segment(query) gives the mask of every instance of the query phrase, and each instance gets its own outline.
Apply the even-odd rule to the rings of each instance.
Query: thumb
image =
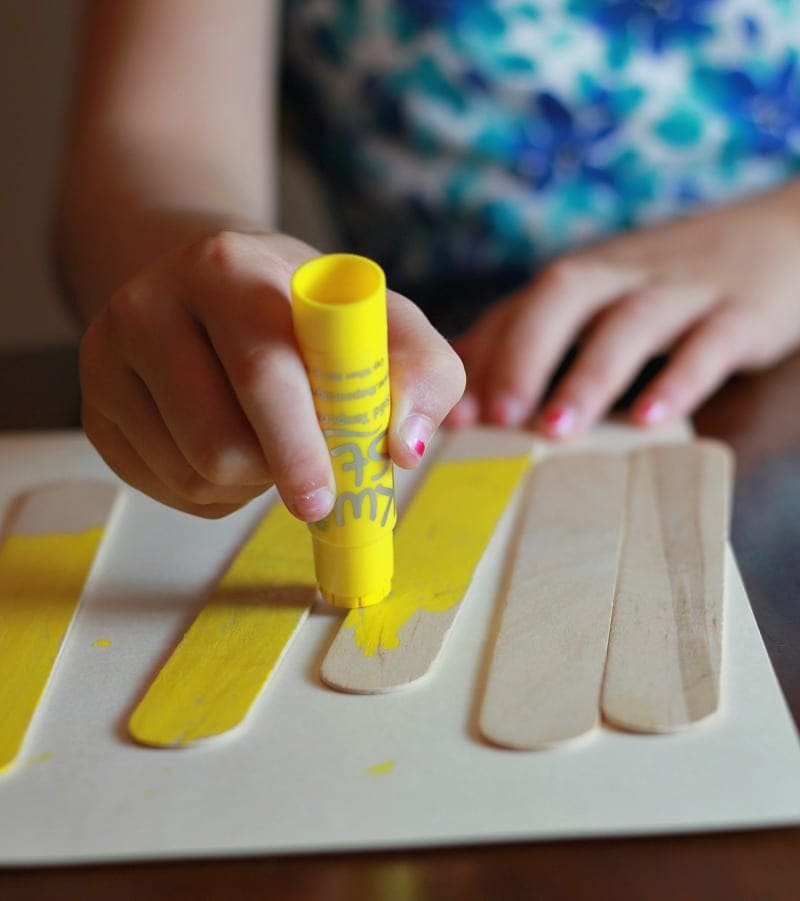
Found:
[[[419,308],[406,298],[390,291],[387,298],[392,413],[389,432],[389,452],[394,462],[402,468],[411,469],[418,465],[432,437],[447,414],[463,394],[465,383],[465,373],[461,360],[443,336],[437,332]]]

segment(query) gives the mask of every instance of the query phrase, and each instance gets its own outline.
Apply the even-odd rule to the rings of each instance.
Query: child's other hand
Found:
[[[467,393],[450,416],[453,425],[465,425],[479,418],[512,426],[526,421],[538,407],[550,378],[569,347],[579,340],[578,353],[535,421],[538,428],[552,438],[578,437],[610,408],[651,356],[668,353],[667,365],[639,394],[630,413],[636,424],[660,424],[690,413],[734,371],[760,369],[774,363],[800,343],[800,184],[792,184],[768,195],[671,224],[627,234],[560,259],[523,288],[488,311],[455,345],[465,362],[468,380]]]
[[[223,233],[166,255],[115,293],[89,326],[80,349],[85,431],[108,464],[129,484],[172,507],[206,517],[218,517],[233,511],[275,483],[289,509],[302,520],[322,519],[332,506],[335,491],[328,452],[317,421],[307,377],[294,340],[289,295],[289,281],[294,268],[317,253],[307,245],[285,236]],[[418,463],[423,447],[464,389],[464,375],[460,360],[412,303],[390,291],[388,301],[393,410],[389,445],[394,461],[409,468]]]

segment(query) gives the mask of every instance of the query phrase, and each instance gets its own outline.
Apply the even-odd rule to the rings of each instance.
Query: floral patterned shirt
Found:
[[[680,215],[702,205],[726,201],[779,184],[800,168],[800,0],[385,0],[286,0],[286,100],[300,140],[322,172],[348,248],[375,258],[386,267],[391,283],[434,312],[458,308],[466,321],[476,308],[518,284],[554,255],[619,230]]]

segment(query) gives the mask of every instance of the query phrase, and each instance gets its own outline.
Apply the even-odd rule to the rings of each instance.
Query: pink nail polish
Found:
[[[558,437],[563,437],[569,434],[573,429],[575,422],[575,411],[570,407],[562,405],[553,405],[546,408],[542,414],[542,421],[548,432],[552,435]]]
[[[421,459],[434,432],[434,424],[427,416],[412,413],[400,427],[400,436],[405,444],[417,459]]]
[[[637,415],[640,420],[649,425],[654,425],[660,423],[666,418],[668,411],[664,402],[657,399],[651,399],[637,405]]]

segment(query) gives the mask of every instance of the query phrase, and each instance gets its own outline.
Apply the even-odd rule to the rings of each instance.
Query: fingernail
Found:
[[[643,402],[637,406],[636,412],[637,418],[646,424],[653,425],[660,423],[667,417],[668,411],[666,404],[662,401],[657,399],[652,399]]]
[[[520,425],[526,417],[527,413],[526,407],[520,399],[511,395],[503,395],[492,400],[489,409],[489,420],[500,425],[513,426]]]
[[[576,418],[574,409],[568,406],[558,404],[549,406],[541,413],[541,421],[548,433],[555,437],[565,437],[571,433],[574,427]]]
[[[295,498],[294,511],[299,518],[308,522],[316,522],[325,517],[330,511],[334,503],[334,494],[328,487],[322,487],[308,493]]]
[[[400,437],[403,442],[417,459],[421,459],[425,452],[435,430],[434,423],[426,416],[412,413],[402,424],[399,429]]]

